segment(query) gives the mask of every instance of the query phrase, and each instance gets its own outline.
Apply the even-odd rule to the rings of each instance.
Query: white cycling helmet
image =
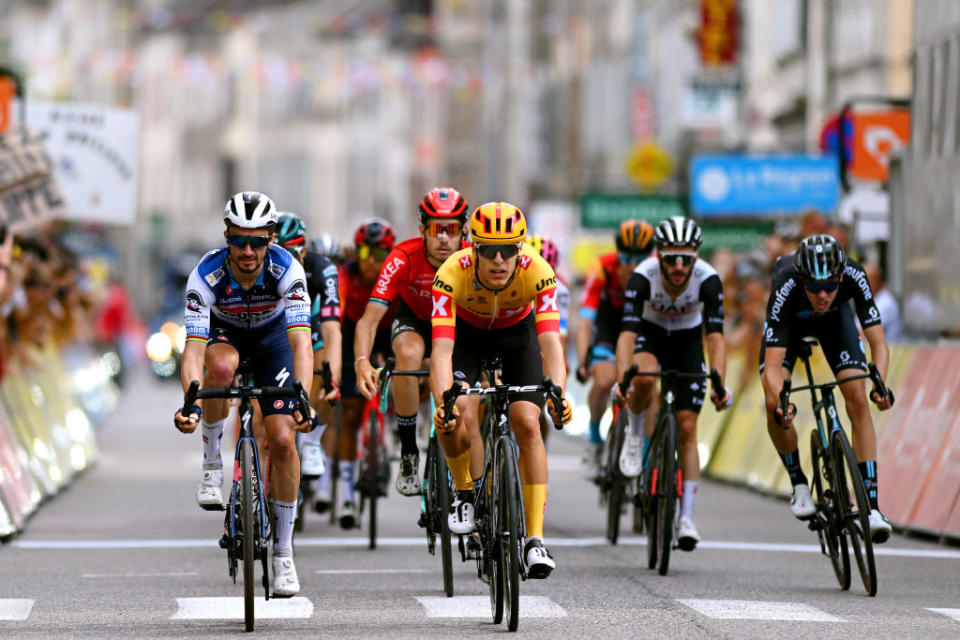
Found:
[[[275,226],[278,220],[278,212],[275,204],[269,197],[262,193],[254,191],[246,191],[235,194],[227,201],[224,211],[224,222],[238,227],[250,229],[266,228]]]

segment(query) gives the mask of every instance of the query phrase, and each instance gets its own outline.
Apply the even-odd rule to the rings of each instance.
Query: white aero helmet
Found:
[[[274,203],[269,197],[262,193],[254,191],[246,191],[235,194],[227,202],[224,209],[224,222],[241,228],[254,229],[276,226],[278,219],[278,210]]]
[[[698,250],[702,243],[702,233],[696,222],[689,218],[675,216],[664,219],[657,228],[655,238],[658,249],[673,247],[692,247]]]

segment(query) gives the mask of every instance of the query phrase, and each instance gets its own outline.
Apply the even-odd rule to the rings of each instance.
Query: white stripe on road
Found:
[[[34,602],[32,599],[0,599],[0,620],[11,621],[21,621],[27,619],[32,609]]]
[[[82,574],[82,578],[100,578],[155,577],[175,577],[196,576],[200,575],[196,572],[167,572],[165,573],[116,573],[112,574],[108,573],[92,573]]]
[[[422,596],[417,598],[425,610],[428,617],[453,618],[491,618],[490,598],[486,596],[457,596],[450,598],[444,597]],[[541,596],[519,596],[519,613],[524,618],[564,617],[567,615],[564,609],[549,598]]]
[[[206,597],[204,598],[177,598],[177,610],[170,619],[199,619],[208,620],[231,619],[244,619],[244,597]],[[309,599],[302,597],[283,599],[272,598],[268,600],[257,596],[254,602],[255,617],[259,619],[276,618],[308,618],[312,615],[314,607]]]
[[[323,570],[316,570],[315,574],[330,574],[334,575],[351,574],[413,574],[432,573],[432,571],[425,569],[327,569]]]
[[[797,603],[733,600],[718,600],[680,599],[679,602],[710,618],[721,619],[785,620],[792,621],[842,622],[842,619],[807,605]]]
[[[165,540],[61,540],[35,541],[19,540],[11,542],[11,546],[25,549],[62,550],[143,549],[170,548],[219,548],[217,541],[209,539],[169,539]],[[821,553],[819,545],[726,541],[701,541],[697,548],[743,551]],[[874,546],[874,554],[881,556],[949,559],[960,560],[960,551],[944,549],[911,549]],[[295,545],[301,547],[368,547],[369,541],[364,537],[346,537],[312,538],[296,537]],[[553,538],[548,536],[545,541],[548,547],[597,547],[610,546],[604,537],[569,538]],[[423,536],[410,537],[385,537],[376,539],[379,547],[419,547],[425,544]],[[646,546],[646,537],[631,536],[618,539],[619,546]]]
[[[928,610],[933,612],[938,613],[951,618],[957,621],[960,621],[960,609],[950,608],[927,608]]]

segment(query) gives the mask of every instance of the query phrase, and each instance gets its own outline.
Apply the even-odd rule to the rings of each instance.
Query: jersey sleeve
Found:
[[[209,340],[211,309],[215,301],[215,294],[204,279],[199,275],[199,266],[193,270],[188,278],[185,294],[185,309],[184,313],[186,334],[186,341],[197,341],[205,343]]]
[[[559,294],[556,277],[551,267],[540,256],[536,256],[542,263],[541,268],[534,271],[534,278],[536,291],[534,303],[535,321],[537,335],[549,332],[560,332],[560,311],[558,298]]]
[[[287,332],[296,331],[311,331],[310,319],[311,305],[306,284],[305,271],[299,261],[292,260],[289,267],[285,270],[278,283],[278,291],[284,300],[285,322]]]
[[[395,247],[383,262],[377,281],[372,290],[369,301],[388,306],[399,297],[401,285],[409,279],[410,261],[410,256],[399,247]]]
[[[703,305],[703,322],[707,333],[723,333],[724,318],[723,305],[723,296],[722,283],[718,275],[713,274],[703,281],[700,288],[700,298]]]
[[[789,335],[789,323],[786,321],[790,313],[790,309],[794,304],[793,297],[800,286],[798,281],[792,274],[775,269],[766,314],[763,338],[766,346],[781,347],[787,348]]]
[[[621,331],[629,331],[638,334],[642,333],[641,325],[644,306],[645,302],[650,299],[651,293],[650,281],[640,272],[634,271],[625,289],[625,301],[622,319]]]
[[[341,313],[337,267],[326,257],[317,263],[319,270],[318,274],[322,283],[314,301],[312,315],[318,315],[321,322],[341,320]]]
[[[454,290],[457,275],[455,271],[460,265],[456,262],[448,259],[438,270],[434,279],[431,292],[432,304],[431,316],[432,340],[443,339],[455,340],[456,314],[456,306]]]
[[[599,257],[593,260],[588,268],[586,280],[584,286],[584,291],[579,313],[580,317],[593,321],[595,321],[597,316],[600,303],[606,280],[606,275]]]
[[[852,290],[851,296],[854,302],[855,309],[862,328],[864,329],[881,324],[881,316],[874,299],[866,273],[861,264],[849,259],[844,270],[845,279],[849,279]]]

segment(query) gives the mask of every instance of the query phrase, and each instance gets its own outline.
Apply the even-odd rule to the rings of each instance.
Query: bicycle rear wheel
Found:
[[[433,521],[436,533],[441,537],[441,555],[444,590],[446,597],[452,597],[454,592],[453,583],[453,562],[451,536],[447,516],[451,498],[450,493],[449,474],[445,458],[439,450],[439,446],[436,437],[432,437],[428,449],[428,457],[433,463],[429,465],[431,475],[432,511],[428,517]]]
[[[627,411],[622,409],[617,412],[617,418],[614,422],[608,434],[605,461],[605,468],[602,473],[602,481],[607,493],[607,538],[612,545],[616,545],[618,541],[625,480],[619,471],[619,458],[624,439],[625,430],[627,426]]]
[[[850,542],[867,596],[876,596],[878,586],[876,568],[872,540],[870,536],[869,521],[870,506],[863,480],[853,452],[845,433],[841,429],[833,432],[831,449],[833,456],[836,479],[835,487],[839,509],[843,515],[842,523]]]
[[[839,584],[844,591],[850,587],[850,569],[849,556],[846,538],[842,535],[840,524],[835,516],[834,499],[834,492],[824,487],[831,480],[831,468],[820,440],[820,430],[814,430],[811,434],[811,444],[813,492],[818,511],[813,517],[818,518],[819,533]]]
[[[659,532],[658,571],[660,575],[666,575],[668,571],[673,538],[674,519],[677,495],[677,446],[676,442],[677,428],[676,419],[673,414],[667,413],[663,419],[663,444],[658,472],[658,498],[657,503]]]
[[[498,624],[503,621],[504,607],[504,584],[503,575],[505,571],[503,554],[499,542],[499,532],[502,528],[500,503],[501,499],[501,492],[499,488],[500,480],[499,475],[492,469],[489,460],[486,467],[487,473],[486,495],[481,498],[486,502],[485,513],[482,517],[483,523],[482,540],[484,563],[487,569],[487,574],[493,623]]]
[[[368,480],[363,485],[369,501],[369,521],[368,525],[369,535],[369,549],[376,549],[377,527],[377,506],[380,482],[380,447],[381,447],[379,430],[378,415],[375,411],[371,411],[369,421],[369,437],[366,454],[367,458],[365,472]]]
[[[243,562],[244,610],[245,629],[249,632],[254,630],[255,623],[254,612],[255,584],[254,580],[255,548],[256,539],[259,534],[257,523],[254,522],[254,510],[253,506],[255,491],[253,485],[256,480],[253,468],[253,440],[245,439],[240,443],[241,461],[241,483],[242,487],[241,496],[241,513]]]
[[[499,525],[496,531],[500,549],[502,571],[504,611],[509,631],[515,631],[518,625],[519,607],[520,560],[521,546],[523,542],[519,518],[523,517],[522,511],[519,507],[518,478],[515,454],[512,444],[508,441],[500,440],[507,443],[501,449],[498,456],[498,490],[500,495],[499,504]]]

